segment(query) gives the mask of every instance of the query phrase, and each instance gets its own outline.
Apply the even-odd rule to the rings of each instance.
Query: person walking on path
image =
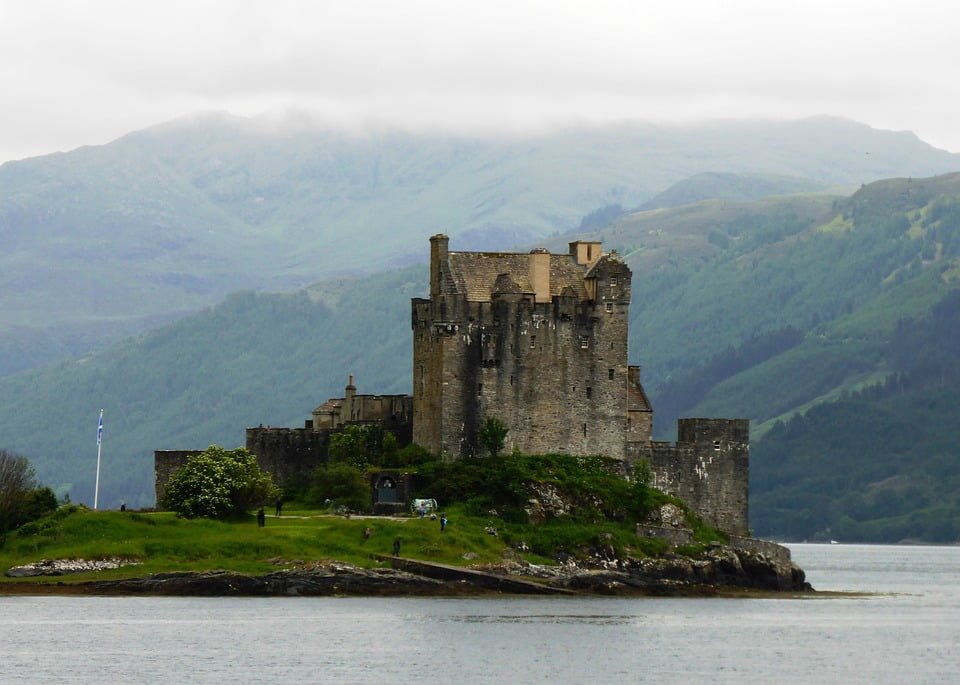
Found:
[[[265,527],[265,513],[262,505],[258,510],[257,515],[257,519],[258,527]]]
[[[275,516],[280,517],[281,515],[283,503],[282,497],[278,497],[276,501]]]

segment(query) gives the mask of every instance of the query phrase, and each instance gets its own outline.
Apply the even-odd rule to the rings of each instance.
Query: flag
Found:
[[[97,445],[100,446],[102,441],[103,423],[103,410],[101,410],[99,418],[97,433]]]

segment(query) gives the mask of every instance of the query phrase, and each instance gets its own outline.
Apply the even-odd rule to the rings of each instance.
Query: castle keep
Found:
[[[357,395],[351,378],[343,398],[332,399],[317,407],[303,428],[247,428],[246,446],[281,483],[301,477],[326,460],[330,434],[352,424],[377,423],[395,434],[401,447],[411,441],[444,458],[457,459],[481,454],[477,435],[486,418],[497,418],[508,428],[506,449],[532,454],[604,455],[620,459],[627,474],[642,460],[649,465],[653,485],[686,501],[702,518],[731,534],[747,535],[749,423],[746,419],[680,419],[677,443],[652,441],[652,409],[641,383],[639,366],[628,365],[628,328],[632,270],[614,253],[604,254],[600,242],[570,242],[568,254],[553,254],[542,248],[527,253],[451,252],[447,235],[430,237],[430,297],[412,299],[413,357],[413,396]],[[174,463],[188,452],[155,452],[158,500]]]
[[[450,252],[446,235],[431,237],[430,298],[412,300],[414,393],[413,441],[433,452],[457,458],[477,454],[477,432],[485,417],[496,417],[508,427],[507,449],[530,453],[560,452],[575,455],[603,454],[624,457],[627,441],[650,441],[650,408],[639,382],[639,369],[627,365],[628,310],[631,296],[631,270],[615,255],[602,254],[600,242],[571,242],[569,255],[553,254],[539,248],[527,254]]]

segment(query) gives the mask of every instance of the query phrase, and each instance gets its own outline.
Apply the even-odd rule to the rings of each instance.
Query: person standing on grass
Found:
[[[257,515],[257,519],[258,527],[265,527],[265,513],[262,505],[258,510]]]
[[[401,543],[401,539],[398,535],[393,542],[393,556],[399,557],[400,553]]]
[[[444,515],[446,514],[441,514],[440,521],[440,528],[441,532],[444,532],[448,521],[446,516]]]
[[[276,501],[276,505],[275,514],[276,517],[280,517],[281,515],[283,503],[282,497],[278,497]]]

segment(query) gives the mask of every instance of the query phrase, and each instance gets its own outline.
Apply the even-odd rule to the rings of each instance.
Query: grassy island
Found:
[[[286,503],[280,518],[269,513],[262,528],[251,512],[227,521],[180,517],[171,512],[95,511],[71,504],[8,535],[0,550],[0,568],[6,569],[47,559],[122,559],[133,563],[118,568],[59,576],[2,579],[3,584],[76,582],[136,577],[159,573],[223,570],[256,575],[330,559],[365,568],[379,567],[378,555],[392,555],[395,539],[401,539],[401,556],[455,566],[494,567],[509,559],[540,565],[554,565],[563,559],[656,557],[666,550],[665,542],[636,536],[636,525],[666,503],[682,504],[643,483],[643,478],[631,481],[613,473],[614,461],[602,457],[532,456],[513,455],[452,463],[430,462],[413,466],[424,484],[424,494],[435,495],[449,522],[444,530],[428,516],[373,516],[360,513],[336,514],[329,508],[311,506],[308,497]],[[707,544],[724,541],[721,533],[705,525],[684,508],[688,526],[694,530],[694,543],[678,551],[696,556]],[[530,504],[548,493],[551,504],[533,510]]]

